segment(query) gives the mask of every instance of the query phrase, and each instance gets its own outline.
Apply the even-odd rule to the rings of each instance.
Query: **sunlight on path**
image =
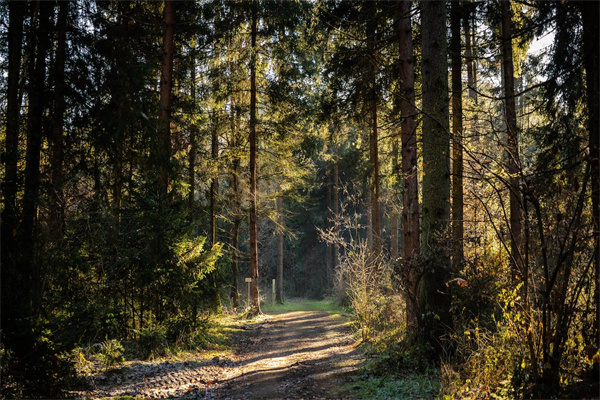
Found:
[[[217,356],[200,353],[189,354],[183,359],[154,362],[129,362],[109,373],[98,373],[90,377],[93,389],[79,394],[81,399],[126,398],[141,399],[150,398],[195,399],[217,398],[221,399],[284,398],[337,398],[335,387],[343,383],[362,361],[362,353],[357,350],[344,318],[334,317],[324,311],[287,311],[264,316],[238,325],[232,338],[235,348],[234,352],[223,352]]]

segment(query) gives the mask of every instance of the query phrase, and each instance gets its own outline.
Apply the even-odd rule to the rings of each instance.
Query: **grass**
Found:
[[[265,302],[260,305],[263,312],[268,313],[290,312],[295,311],[311,311],[326,312],[334,315],[345,316],[349,316],[349,310],[336,304],[335,301],[327,299],[325,300],[290,299],[280,304],[273,304],[269,302]]]
[[[440,391],[440,384],[438,378],[429,374],[413,372],[401,375],[387,375],[382,377],[374,376],[366,372],[357,377],[355,381],[344,385],[340,388],[342,392],[353,398],[362,399],[431,399],[438,398]]]

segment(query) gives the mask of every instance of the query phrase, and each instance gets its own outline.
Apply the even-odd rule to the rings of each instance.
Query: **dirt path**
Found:
[[[304,311],[292,311],[266,316],[258,321],[246,323],[233,337],[234,351],[224,356],[207,358],[201,354],[174,361],[132,363],[119,370],[118,374],[97,375],[91,378],[95,389],[83,396],[94,399],[130,396],[135,398],[212,399],[319,399],[348,398],[348,393],[344,394],[338,391],[337,386],[351,379],[362,358],[361,352],[354,347],[353,340],[343,319],[333,317],[326,312]]]
[[[297,399],[330,398],[341,397],[334,389],[351,375],[360,360],[361,354],[355,348],[343,321],[335,319],[325,312],[296,311],[275,315],[246,338],[241,338],[250,342],[240,347],[236,355],[237,370],[218,390],[221,398],[232,399],[265,398],[277,399],[282,398]]]

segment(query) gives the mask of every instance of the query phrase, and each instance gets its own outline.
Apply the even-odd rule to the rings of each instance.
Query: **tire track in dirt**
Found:
[[[266,324],[260,325],[249,335],[243,335],[234,358],[235,362],[238,366],[235,370],[236,375],[219,384],[217,397],[225,399],[278,399],[282,398],[295,399],[316,399],[347,398],[348,394],[342,394],[335,391],[335,387],[349,379],[362,359],[362,353],[355,348],[353,339],[343,319],[336,319],[324,312],[295,311],[274,315]]]
[[[218,357],[203,360],[202,355],[184,360],[171,360],[160,362],[134,362],[120,368],[117,373],[93,375],[89,378],[92,390],[80,393],[80,398],[92,399],[115,398],[126,396],[142,399],[168,398],[173,399],[319,399],[348,398],[348,393],[336,392],[336,386],[348,381],[362,359],[362,353],[356,349],[348,328],[342,318],[335,318],[325,312],[293,311],[263,317],[256,321],[250,321],[232,337],[235,349],[230,358]]]

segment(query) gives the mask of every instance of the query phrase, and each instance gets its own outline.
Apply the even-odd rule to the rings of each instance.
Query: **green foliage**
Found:
[[[164,356],[168,353],[169,349],[167,338],[167,327],[160,325],[155,325],[143,328],[137,332],[137,337],[135,341],[135,345],[136,355],[142,359],[155,358],[159,358]]]
[[[72,361],[68,355],[58,351],[52,341],[47,337],[40,335],[33,347],[29,351],[29,357],[25,359],[16,358],[13,351],[2,346],[0,350],[0,361],[2,376],[2,386],[0,394],[4,398],[69,398],[69,390],[76,388],[82,383],[78,377]]]
[[[383,376],[379,376],[366,373],[358,377],[357,381],[346,385],[343,389],[346,391],[349,398],[362,399],[429,399],[436,398],[440,392],[440,385],[439,378],[436,373],[430,372],[406,372],[398,374],[387,374]]]
[[[454,366],[447,364],[442,367],[444,393],[448,396],[468,397],[489,396],[496,398],[510,398],[522,396],[527,386],[531,384],[531,376],[528,372],[530,362],[527,357],[528,352],[526,338],[522,336],[522,326],[525,322],[519,296],[520,286],[512,290],[502,289],[497,298],[498,316],[489,316],[494,322],[494,326],[490,328],[480,324],[478,319],[474,318],[465,325],[458,325],[452,338],[457,347],[455,362],[459,362]]]
[[[124,361],[123,355],[125,350],[123,346],[120,341],[115,339],[110,339],[112,340],[107,340],[102,343],[98,355],[104,365],[105,369],[109,369],[114,367],[120,362]]]

